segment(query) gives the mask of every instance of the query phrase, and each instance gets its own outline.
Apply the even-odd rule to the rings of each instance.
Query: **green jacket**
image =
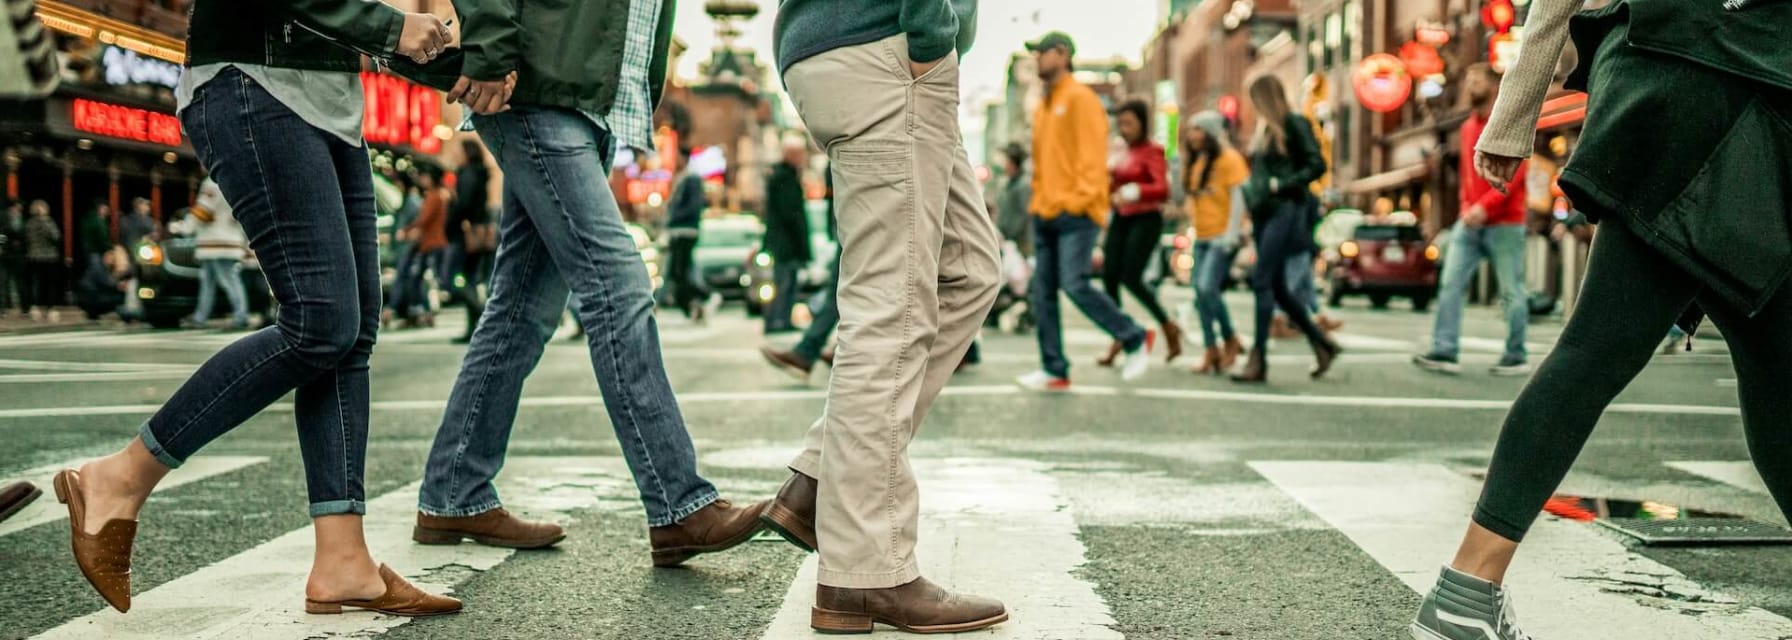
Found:
[[[765,225],[764,248],[775,261],[793,264],[805,264],[813,260],[805,197],[799,171],[787,163],[779,162],[773,169],[767,183],[765,210]]]
[[[498,80],[514,70],[518,76],[511,104],[574,108],[607,115],[617,94],[626,37],[630,0],[452,0],[457,13],[462,17],[461,45],[465,55],[463,75],[478,80]],[[656,107],[664,87],[676,0],[662,0],[648,75],[653,103]]]
[[[188,67],[217,63],[241,63],[283,68],[334,71],[360,71],[361,65],[360,51],[383,55],[395,51],[403,28],[403,12],[378,0],[294,0],[247,2],[240,0],[196,0],[191,11],[188,33]]]

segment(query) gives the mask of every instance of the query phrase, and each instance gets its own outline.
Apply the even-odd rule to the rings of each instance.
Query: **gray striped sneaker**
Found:
[[[1436,585],[1423,601],[1415,620],[1408,628],[1413,640],[1534,640],[1517,627],[1508,591],[1499,585],[1444,567]]]

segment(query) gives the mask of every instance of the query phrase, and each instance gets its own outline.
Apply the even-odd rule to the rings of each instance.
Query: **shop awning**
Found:
[[[1366,194],[1379,192],[1387,189],[1406,185],[1426,178],[1429,174],[1429,166],[1421,163],[1358,179],[1345,186],[1344,191],[1351,194]]]

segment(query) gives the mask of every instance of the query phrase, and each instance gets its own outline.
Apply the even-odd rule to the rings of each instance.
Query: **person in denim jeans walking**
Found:
[[[1507,323],[1507,340],[1502,358],[1490,371],[1496,375],[1524,376],[1530,372],[1526,351],[1529,299],[1524,280],[1524,259],[1526,228],[1525,172],[1521,167],[1507,191],[1497,190],[1474,171],[1472,150],[1488,124],[1501,82],[1488,65],[1481,63],[1468,68],[1465,91],[1475,109],[1461,126],[1460,187],[1464,213],[1453,229],[1444,259],[1432,347],[1429,352],[1414,357],[1413,363],[1422,369],[1446,373],[1460,373],[1459,345],[1466,292],[1483,260],[1492,264]]]
[[[291,393],[317,549],[305,591],[305,611],[329,615],[351,607],[410,617],[459,612],[459,600],[424,593],[370,556],[361,524],[367,501],[363,482],[369,419],[369,359],[378,326],[380,283],[371,167],[361,132],[363,105],[359,53],[336,44],[426,61],[440,54],[451,34],[434,15],[405,13],[379,2],[314,3],[275,10],[258,3],[199,0],[193,5],[186,71],[177,90],[178,113],[186,135],[246,231],[281,309],[277,325],[248,335],[217,352],[148,419],[122,451],[55,475],[54,492],[68,507],[75,560],[83,575],[112,607],[125,612],[131,606],[131,553],[139,511],[156,483],[202,448]]]
[[[1231,370],[1243,349],[1223,298],[1223,285],[1230,271],[1240,243],[1246,210],[1243,188],[1250,174],[1247,160],[1231,144],[1224,115],[1212,110],[1200,112],[1191,117],[1184,133],[1186,172],[1181,178],[1187,194],[1184,210],[1188,211],[1195,236],[1194,256],[1195,270],[1193,279],[1197,297],[1195,301],[1205,353],[1195,372],[1219,375]]]
[[[572,6],[511,0],[458,0],[457,13],[469,17],[462,30],[465,61],[461,82],[448,96],[474,109],[472,123],[506,175],[491,294],[473,335],[426,466],[414,539],[423,544],[457,544],[464,540],[516,549],[552,546],[566,535],[557,524],[521,520],[504,509],[492,481],[502,465],[526,377],[536,366],[570,300],[586,335],[591,362],[613,427],[646,509],[653,565],[675,566],[694,556],[738,546],[758,530],[759,505],[735,506],[696,471],[696,452],[666,375],[653,308],[651,281],[605,178],[618,147],[652,150],[651,114],[663,88],[673,12],[672,0],[593,0]]]

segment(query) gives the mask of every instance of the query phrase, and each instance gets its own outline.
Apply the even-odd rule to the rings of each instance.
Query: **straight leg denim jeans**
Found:
[[[454,517],[475,515],[501,506],[493,481],[503,463],[525,380],[538,363],[570,300],[586,335],[591,360],[607,412],[642,499],[650,528],[675,524],[718,499],[716,488],[697,473],[694,447],[665,372],[648,274],[605,179],[613,139],[587,116],[575,110],[518,106],[507,112],[473,119],[480,137],[491,148],[505,177],[498,249],[488,302],[475,330],[427,463],[419,505],[426,514]]]
[[[1434,329],[1432,354],[1453,357],[1459,356],[1462,317],[1467,289],[1483,259],[1491,261],[1499,290],[1508,330],[1504,356],[1523,360],[1527,353],[1526,345],[1529,311],[1529,295],[1524,283],[1525,226],[1521,225],[1470,227],[1459,222],[1453,230],[1441,277],[1438,308]]]
[[[367,152],[307,123],[244,74],[229,69],[198,89],[194,102],[181,112],[182,126],[247,233],[281,309],[276,324],[243,337],[215,354],[144,424],[139,434],[148,450],[169,467],[177,467],[198,450],[294,390],[295,415],[312,516],[365,513],[364,470],[369,414],[369,360],[378,328],[380,290],[376,220],[371,173]]]
[[[1123,312],[1112,300],[1091,284],[1093,250],[1101,230],[1095,222],[1085,217],[1064,213],[1052,219],[1034,217],[1036,261],[1033,301],[1037,323],[1037,334],[1044,372],[1058,377],[1069,378],[1070,365],[1063,351],[1059,297],[1060,291],[1087,317],[1116,340],[1129,352],[1141,348],[1147,332]]]

